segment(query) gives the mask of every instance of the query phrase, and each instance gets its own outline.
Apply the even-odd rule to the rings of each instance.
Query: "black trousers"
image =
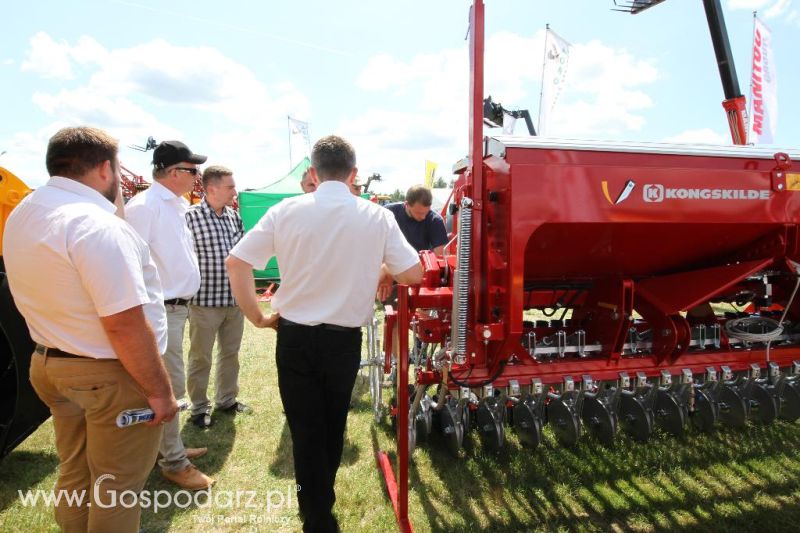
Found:
[[[344,433],[351,395],[361,358],[361,330],[336,331],[317,326],[282,325],[278,329],[276,356],[280,395],[293,442],[293,455],[296,481],[299,486],[298,502],[305,532],[338,531],[338,525],[332,511],[335,500],[334,486],[336,474],[341,461]]]

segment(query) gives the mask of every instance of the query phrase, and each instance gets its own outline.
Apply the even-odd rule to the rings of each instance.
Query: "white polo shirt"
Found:
[[[272,299],[272,308],[288,320],[307,325],[325,323],[348,327],[360,327],[367,324],[373,315],[373,308],[381,264],[385,263],[393,275],[407,270],[419,262],[418,253],[406,242],[392,213],[378,205],[353,195],[343,182],[326,181],[313,193],[286,199],[270,209],[229,253],[261,270],[273,255],[277,257],[281,275],[281,286]]]
[[[3,240],[3,252],[10,290],[35,342],[70,353],[97,358],[117,358],[99,319],[141,305],[145,315],[156,336],[160,353],[165,352],[167,339],[166,316],[158,273],[145,243],[127,223],[115,215],[116,207],[94,189],[68,178],[52,177],[47,184],[26,197],[14,210],[6,222]]]
[[[153,184],[146,190],[134,196],[125,206],[125,218],[148,244],[159,272],[165,300],[170,300],[176,298],[189,299],[197,293],[201,282],[199,267],[191,234],[185,217],[189,204],[185,198],[176,195],[158,182],[154,180]]]

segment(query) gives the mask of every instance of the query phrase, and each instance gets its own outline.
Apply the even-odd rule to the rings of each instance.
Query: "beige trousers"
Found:
[[[214,343],[217,339],[218,349],[216,360],[215,403],[216,408],[228,408],[236,402],[239,389],[238,379],[240,366],[238,357],[244,328],[244,318],[238,306],[210,307],[191,305],[189,311],[190,339],[191,345],[188,359],[187,388],[192,404],[192,415],[210,412],[210,403],[207,395]]]
[[[183,352],[183,340],[185,327],[188,315],[188,307],[184,305],[166,305],[168,333],[167,348],[163,356],[163,361],[171,382],[175,398],[180,399],[184,397],[186,392]],[[165,424],[163,436],[159,450],[162,456],[158,463],[163,470],[172,471],[180,470],[190,465],[180,433],[180,413],[172,421]]]
[[[122,495],[125,491],[140,492],[156,458],[162,428],[140,424],[121,429],[114,423],[121,410],[147,407],[148,403],[141,389],[117,359],[96,360],[47,357],[34,352],[31,360],[30,379],[33,388],[52,413],[55,431],[56,447],[60,462],[55,491],[85,491],[82,503],[67,503],[65,492],[55,510],[56,521],[64,533],[95,531],[122,533],[138,532],[141,512],[140,504],[130,505],[131,494]]]

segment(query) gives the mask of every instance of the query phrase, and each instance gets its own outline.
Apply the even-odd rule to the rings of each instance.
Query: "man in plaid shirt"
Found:
[[[244,326],[243,316],[231,292],[224,262],[229,252],[244,234],[241,217],[231,206],[237,195],[232,170],[221,166],[209,166],[203,173],[202,180],[205,196],[203,200],[189,209],[186,215],[187,223],[192,234],[200,268],[201,282],[200,289],[190,302],[189,310],[190,340],[191,344],[188,359],[187,388],[192,404],[191,421],[198,427],[205,428],[211,426],[210,404],[207,394],[214,342],[218,338],[218,352],[216,360],[216,380],[215,407],[217,411],[232,413],[251,411],[248,406],[237,400],[239,365],[238,357]]]

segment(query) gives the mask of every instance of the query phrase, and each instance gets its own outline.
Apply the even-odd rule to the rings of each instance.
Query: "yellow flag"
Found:
[[[426,160],[425,165],[425,187],[432,188],[435,176],[437,165],[435,162],[430,161]]]

